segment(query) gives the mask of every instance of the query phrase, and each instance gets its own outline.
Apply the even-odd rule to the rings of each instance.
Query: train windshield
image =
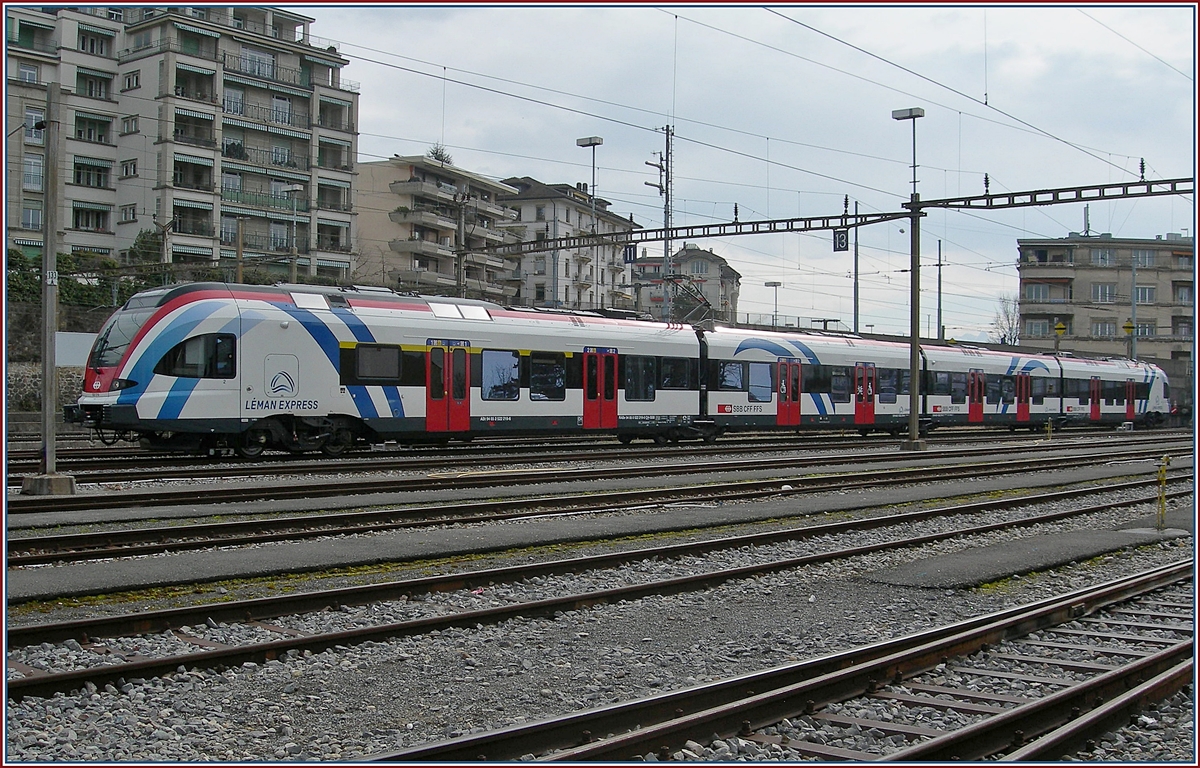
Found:
[[[99,369],[115,366],[120,362],[128,347],[146,321],[154,314],[155,306],[145,306],[137,308],[125,308],[113,314],[105,324],[99,333],[89,356],[88,368]]]

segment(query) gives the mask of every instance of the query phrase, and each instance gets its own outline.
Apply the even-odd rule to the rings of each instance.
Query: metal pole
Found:
[[[598,268],[596,243],[595,239],[597,232],[596,209],[596,143],[591,144],[592,166],[591,209],[592,251],[593,289],[593,304],[595,301],[596,288],[594,280],[596,272]]]
[[[854,242],[853,265],[854,272],[853,291],[853,329],[854,333],[859,333],[859,246],[857,234],[858,229],[857,225],[854,229]],[[854,207],[856,220],[859,212],[859,202],[855,201]]]
[[[457,295],[461,298],[466,298],[465,267],[465,211],[467,194],[465,191],[456,195],[456,202],[458,206],[458,219],[457,236],[458,240],[456,252],[456,273]]]
[[[1135,255],[1131,262],[1132,269],[1131,278],[1131,321],[1133,325],[1133,331],[1131,335],[1130,358],[1136,361],[1137,357],[1137,285],[1136,281],[1137,269],[1137,258]]]
[[[242,284],[244,278],[244,251],[243,226],[244,218],[239,216],[237,219],[236,260],[236,283]]]
[[[943,343],[945,339],[942,310],[942,249],[941,251],[942,242],[939,238],[938,243],[938,260],[937,264],[938,272],[938,290],[937,294],[938,298],[937,321],[938,332],[937,337],[939,343]]]
[[[910,393],[909,437],[903,447],[907,450],[923,450],[925,446],[920,439],[919,428],[920,379],[919,374],[919,304],[920,278],[919,274],[920,222],[919,195],[914,192],[911,197],[913,215],[910,220],[911,242],[910,272],[911,276],[910,295]]]
[[[666,153],[663,160],[664,170],[664,226],[668,233],[672,227],[671,206],[671,184],[670,180],[671,166],[672,129],[669,125],[664,128],[665,135]],[[669,237],[664,240],[663,285],[663,322],[670,322],[672,318],[672,309],[671,294],[668,288],[668,278],[670,271],[670,257],[671,241]]]
[[[296,239],[297,193],[294,189],[291,191],[292,201],[291,240],[290,257],[290,282],[294,284],[298,281],[297,272],[297,246]]]

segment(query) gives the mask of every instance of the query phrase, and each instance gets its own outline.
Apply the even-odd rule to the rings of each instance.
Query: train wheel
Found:
[[[618,439],[620,443],[626,445],[630,444],[633,440],[633,436],[629,434],[619,434]]]
[[[656,433],[653,438],[656,445],[666,445],[668,442],[668,438],[666,434],[660,433]]]
[[[266,445],[267,437],[266,433],[256,430],[249,430],[238,436],[235,447],[235,451],[240,457],[250,459],[257,458],[262,455]]]
[[[338,457],[344,455],[353,445],[354,441],[354,437],[350,430],[343,428],[336,428],[320,449],[325,456],[334,457]]]
[[[705,432],[702,439],[705,444],[714,444],[717,440],[718,435],[714,432]]]

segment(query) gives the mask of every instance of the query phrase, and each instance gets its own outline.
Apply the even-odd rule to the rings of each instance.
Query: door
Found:
[[[1135,385],[1133,379],[1127,379],[1125,385],[1126,420],[1132,421],[1135,417]]]
[[[777,426],[796,426],[800,425],[801,363],[797,361],[781,360],[778,364],[778,383]]]
[[[968,373],[968,423],[983,423],[983,408],[986,386],[986,375],[981,371],[973,370]]]
[[[426,386],[427,395],[426,410],[426,430],[430,432],[464,432],[470,429],[470,386],[467,348],[463,346],[431,346],[428,352]]]
[[[1089,385],[1090,419],[1093,421],[1099,421],[1101,417],[1101,396],[1102,394],[1101,381],[1098,377],[1091,377]]]
[[[1018,422],[1028,422],[1030,418],[1031,380],[1029,373],[1017,373],[1015,382],[1016,390],[1016,418]]]
[[[583,357],[584,379],[583,429],[615,429],[617,425],[616,384],[617,356],[612,352],[593,352],[585,350]]]
[[[875,423],[875,411],[876,373],[874,365],[869,363],[857,363],[855,371],[855,425],[871,425]]]

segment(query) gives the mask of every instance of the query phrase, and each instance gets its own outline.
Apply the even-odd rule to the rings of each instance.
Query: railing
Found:
[[[231,101],[227,99],[222,102],[223,112],[227,114],[246,117],[257,121],[290,126],[300,128],[310,128],[310,116],[306,113],[287,111],[268,106],[248,104],[241,101]]]
[[[208,136],[198,136],[176,129],[173,137],[175,142],[180,143],[203,147],[212,148],[217,147],[217,142],[212,138]]]
[[[173,90],[176,97],[209,104],[215,104],[219,103],[217,95],[209,90],[203,90],[195,89],[182,85],[176,85]]]
[[[219,52],[214,44],[211,50],[204,46],[200,49],[186,50],[176,40],[169,38],[163,38],[158,41],[138,47],[123,49],[116,54],[119,63],[163,52],[175,52],[212,61],[217,61]]]
[[[334,83],[329,86],[339,90],[356,93],[360,92],[361,86],[359,82],[342,78],[336,83]]]
[[[318,234],[317,237],[317,249],[327,251],[348,253],[351,252],[350,244],[342,242],[340,238],[335,238]]]
[[[252,192],[222,187],[220,198],[224,201],[282,210],[292,210],[293,204],[297,212],[305,212],[309,210],[309,203],[308,199],[294,198],[284,195],[278,195],[267,192]]]
[[[57,55],[58,51],[58,41],[52,38],[47,41],[37,40],[32,40],[22,41],[18,38],[8,37],[7,40],[9,47],[13,47],[45,53]]]
[[[222,156],[229,159],[241,161],[260,166],[285,168],[308,171],[310,167],[310,160],[308,156],[293,153],[281,154],[273,150],[249,147],[239,144],[227,144],[222,151]]]
[[[277,26],[268,26],[263,22],[242,17],[236,18],[232,9],[208,6],[206,16],[202,19],[186,13],[184,8],[168,7],[166,8],[126,8],[124,12],[124,20],[126,24],[136,24],[152,18],[157,18],[167,15],[180,16],[182,21],[202,21],[221,26],[262,35],[287,42],[294,42],[326,50],[331,47],[337,49],[337,42],[313,36],[304,36],[302,27],[297,27],[291,38],[285,36],[283,30]]]
[[[298,86],[312,88],[311,84],[306,76],[299,70],[279,66],[276,62],[249,58],[226,52],[224,56],[224,65],[227,72],[235,72],[259,78]]]
[[[352,171],[354,167],[354,162],[347,159],[323,157],[318,154],[317,167],[334,170]]]
[[[211,192],[213,191],[214,187],[213,182],[199,182],[189,182],[175,178],[172,185],[177,188]]]
[[[349,202],[345,202],[338,200],[331,200],[318,197],[316,201],[316,208],[326,210],[348,212],[353,210],[352,206]]]
[[[341,118],[336,118],[326,115],[319,115],[316,124],[317,126],[345,132],[353,133],[355,129],[354,125],[350,120]]]
[[[268,251],[289,253],[291,244],[290,235],[286,238],[260,233],[253,233],[245,232],[243,236],[243,250]],[[237,235],[236,230],[222,230],[220,242],[225,246],[236,247],[237,241]],[[298,233],[296,239],[297,253],[308,254],[310,249],[306,236],[302,233]]]
[[[215,233],[211,223],[198,221],[188,221],[177,218],[173,230],[177,234],[205,236],[210,237]]]

